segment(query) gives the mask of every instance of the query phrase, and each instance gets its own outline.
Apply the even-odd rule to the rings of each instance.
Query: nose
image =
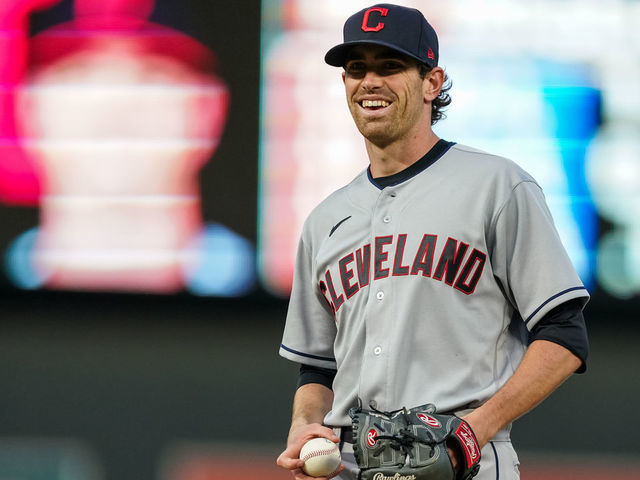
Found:
[[[380,87],[382,84],[382,77],[373,69],[368,69],[365,74],[361,82],[361,87],[366,90],[371,90]]]

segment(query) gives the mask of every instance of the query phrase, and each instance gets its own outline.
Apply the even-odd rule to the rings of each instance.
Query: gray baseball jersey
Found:
[[[570,299],[589,296],[562,246],[541,189],[534,179],[510,160],[441,140],[423,159],[392,178],[384,189],[377,185],[366,170],[315,208],[305,223],[298,250],[292,292],[280,354],[296,362],[338,370],[333,384],[334,404],[324,423],[334,426],[350,425],[347,410],[360,399],[366,407],[372,400],[383,411],[433,402],[441,412],[479,406],[497,391],[517,369],[527,346],[527,333],[549,310]]]

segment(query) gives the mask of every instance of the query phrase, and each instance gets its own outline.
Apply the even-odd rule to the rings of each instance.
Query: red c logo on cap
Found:
[[[372,31],[376,32],[384,28],[384,23],[380,22],[374,27],[369,27],[368,24],[369,17],[372,12],[379,12],[382,17],[387,16],[388,10],[387,8],[377,7],[372,7],[365,12],[363,18],[362,26],[361,27],[363,31],[368,32]]]

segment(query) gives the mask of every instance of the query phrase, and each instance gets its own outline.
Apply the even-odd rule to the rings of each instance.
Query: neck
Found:
[[[399,172],[405,169],[423,157],[439,140],[439,139],[430,128],[427,133],[416,137],[408,141],[399,141],[383,146],[377,145],[365,138],[366,149],[369,157],[371,174],[373,178],[388,176]]]

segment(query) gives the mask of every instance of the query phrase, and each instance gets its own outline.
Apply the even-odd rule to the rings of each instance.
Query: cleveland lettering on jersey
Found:
[[[466,295],[473,294],[482,274],[487,257],[486,253],[474,248],[470,250],[470,245],[449,236],[442,247],[438,248],[438,235],[424,234],[416,250],[411,252],[406,250],[408,234],[398,234],[376,237],[372,245],[366,244],[343,256],[337,263],[337,267],[327,269],[318,283],[320,291],[334,313],[347,301],[370,283],[390,276],[425,277],[435,281],[441,281]],[[335,282],[332,271],[340,277]],[[373,271],[373,279],[369,278]],[[434,266],[435,257],[437,261]]]

